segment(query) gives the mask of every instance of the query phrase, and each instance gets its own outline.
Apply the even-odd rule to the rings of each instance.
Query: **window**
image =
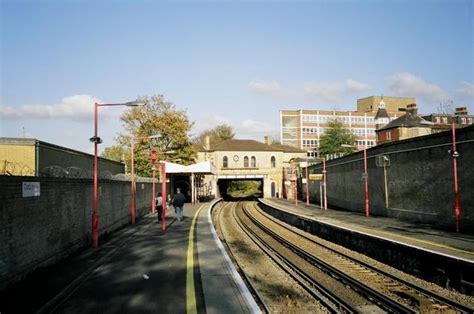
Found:
[[[297,125],[297,118],[294,116],[283,116],[282,119],[282,126],[285,127],[296,127]]]
[[[251,166],[252,168],[256,168],[256,160],[255,156],[252,156],[251,159]]]
[[[225,156],[223,158],[222,165],[223,163],[223,168],[228,168],[228,158],[229,157]]]
[[[271,167],[274,168],[276,167],[276,160],[274,156],[272,156],[271,159]]]
[[[245,156],[244,159],[244,168],[248,168],[249,166],[249,160],[248,156]]]

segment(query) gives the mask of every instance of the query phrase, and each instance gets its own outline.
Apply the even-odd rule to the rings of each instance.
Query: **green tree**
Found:
[[[128,152],[122,145],[118,144],[108,147],[105,148],[101,155],[101,157],[112,160],[120,162],[124,161],[125,158],[128,153]]]
[[[342,147],[342,145],[349,145],[353,146],[356,140],[355,136],[348,128],[344,127],[343,123],[337,120],[333,120],[328,122],[328,127],[327,127],[324,135],[320,139],[320,145],[319,150],[321,155],[337,154],[341,153],[346,154],[353,152],[353,148],[346,147]]]
[[[152,171],[150,164],[150,151],[153,149],[157,151],[159,160],[175,161],[184,164],[189,164],[193,162],[196,156],[196,152],[189,139],[188,134],[193,124],[189,120],[185,110],[177,109],[173,103],[166,101],[162,95],[149,96],[140,99],[146,102],[145,106],[132,108],[124,113],[121,118],[126,133],[119,135],[119,141],[121,145],[129,147],[131,139],[135,138],[134,146],[135,166],[135,172],[139,175],[146,176],[150,176]],[[127,162],[130,166],[130,154],[127,154]],[[159,137],[150,139],[145,137],[159,135]]]
[[[205,146],[205,142],[206,136],[209,136],[210,142],[211,145],[224,140],[232,139],[235,135],[231,126],[225,124],[221,124],[212,129],[206,130],[200,133],[200,134],[193,138],[193,143],[197,149],[201,149]]]

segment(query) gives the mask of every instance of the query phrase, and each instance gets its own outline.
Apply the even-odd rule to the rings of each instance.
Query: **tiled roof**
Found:
[[[392,121],[383,127],[377,130],[376,131],[391,129],[399,127],[406,127],[410,128],[415,127],[428,127],[432,125],[433,125],[433,123],[424,119],[421,117],[415,114],[408,113]]]
[[[269,146],[276,148],[276,150],[285,152],[290,153],[305,153],[305,151],[293,146],[280,144],[273,144]]]
[[[304,153],[304,151],[298,148],[286,145],[277,144],[267,145],[263,143],[259,142],[255,140],[249,140],[231,139],[212,144],[211,145],[211,151],[269,151],[294,152],[298,153],[299,152]]]
[[[376,116],[375,114],[374,120],[376,120],[380,118],[389,118],[389,116],[386,109],[384,108],[379,108],[377,111]]]

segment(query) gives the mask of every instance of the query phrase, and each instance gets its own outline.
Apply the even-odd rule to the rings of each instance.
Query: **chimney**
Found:
[[[467,107],[459,107],[455,108],[455,115],[458,116],[464,115],[468,115],[468,112]]]
[[[412,103],[412,104],[407,105],[406,111],[408,114],[415,115],[417,114],[417,107],[416,103]]]
[[[204,147],[206,151],[210,151],[210,137],[207,135],[205,138],[205,145]]]
[[[264,142],[266,145],[270,145],[272,144],[272,140],[270,136],[265,136],[264,138]]]

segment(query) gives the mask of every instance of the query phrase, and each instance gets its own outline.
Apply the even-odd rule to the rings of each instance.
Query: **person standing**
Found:
[[[162,220],[162,217],[163,201],[161,192],[159,192],[157,197],[156,200],[156,206],[158,222]]]
[[[173,198],[172,203],[175,208],[177,213],[177,217],[178,221],[182,221],[183,217],[183,210],[184,204],[186,200],[186,197],[181,193],[181,189],[179,188],[177,188],[176,193]]]

